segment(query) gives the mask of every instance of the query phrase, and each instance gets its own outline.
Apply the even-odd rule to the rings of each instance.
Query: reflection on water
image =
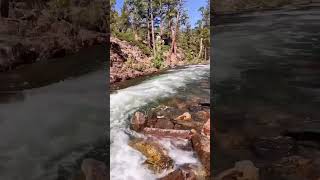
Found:
[[[316,8],[292,11],[272,11],[263,13],[243,14],[236,17],[228,16],[217,20],[218,24],[214,28],[214,73],[215,101],[217,105],[215,109],[215,127],[217,131],[217,136],[223,137],[230,136],[243,138],[248,141],[261,136],[275,136],[287,129],[298,127],[302,129],[306,126],[306,122],[320,120],[319,110],[320,100],[320,11]],[[244,159],[259,160],[248,148],[250,144],[244,143],[232,149],[223,146],[224,142],[216,146],[215,165],[216,173],[228,167],[232,167],[235,161]],[[237,21],[240,17],[241,21]]]
[[[56,178],[60,166],[68,166],[73,163],[80,157],[90,150],[92,144],[100,139],[104,139],[106,119],[106,104],[105,100],[106,94],[106,73],[103,69],[103,63],[105,60],[105,50],[102,46],[83,51],[76,55],[46,62],[42,62],[26,66],[13,71],[0,74],[0,179],[17,180],[52,179]]]

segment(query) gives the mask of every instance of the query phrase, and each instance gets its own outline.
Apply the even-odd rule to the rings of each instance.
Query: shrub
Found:
[[[156,69],[161,69],[164,65],[164,63],[163,58],[159,55],[155,56],[152,60],[152,63],[153,67],[158,68]]]

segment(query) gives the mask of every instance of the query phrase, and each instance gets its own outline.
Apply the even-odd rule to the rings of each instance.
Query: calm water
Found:
[[[103,63],[105,60],[105,49],[102,47],[94,47],[94,48],[83,51],[76,55],[61,59],[57,59],[47,62],[39,63],[22,67],[14,71],[0,74],[0,179],[15,180],[56,179],[58,172],[58,166],[67,166],[73,163],[86,152],[90,150],[92,144],[99,140],[104,138],[106,123],[106,73]]]
[[[280,11],[272,11],[223,17],[218,18],[213,32],[214,52],[213,66],[214,76],[213,80],[215,96],[215,126],[218,136],[235,138],[242,137],[248,141],[261,136],[275,136],[287,129],[294,128],[311,128],[320,129],[320,20],[320,8],[311,8],[302,10]],[[235,161],[249,159],[258,162],[257,158],[251,152],[248,145],[244,144],[232,149],[222,145],[224,140],[229,141],[230,139],[217,138],[217,142],[214,166],[217,172],[232,166]]]

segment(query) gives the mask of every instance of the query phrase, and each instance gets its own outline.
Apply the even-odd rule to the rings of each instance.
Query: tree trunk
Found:
[[[180,0],[179,3],[176,19],[175,26],[173,26],[175,27],[171,26],[172,40],[171,50],[171,54],[173,53],[175,56],[177,53],[177,33],[179,26],[180,10],[180,8],[182,1]]]
[[[0,6],[1,17],[3,17],[7,18],[9,15],[9,0],[0,0],[1,1]]]
[[[201,29],[200,36],[201,34],[200,45],[200,49],[198,57],[199,60],[202,56],[203,46],[203,36],[202,38],[203,24],[204,24],[202,20],[201,22]]]
[[[204,59],[207,60],[207,48],[205,48],[204,51]]]
[[[160,35],[162,38],[163,34],[163,20],[161,18],[160,23]]]
[[[152,0],[149,0],[150,7],[151,17],[151,26],[152,40],[153,53],[154,57],[156,56],[156,52],[155,41],[154,26],[153,12],[152,5]]]
[[[198,57],[200,59],[202,57],[203,45],[203,38],[201,38],[200,41],[200,49]]]
[[[162,1],[160,0],[160,18],[161,16],[160,21],[160,26],[159,24],[160,28],[159,26],[160,30],[160,36],[162,39],[163,33],[163,22],[162,7]]]
[[[148,14],[147,27],[147,37],[148,47],[151,48],[151,39],[150,36],[151,38],[150,27],[149,16]]]

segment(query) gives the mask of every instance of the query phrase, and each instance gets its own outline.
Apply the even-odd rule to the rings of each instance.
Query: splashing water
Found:
[[[146,179],[150,180],[155,179],[159,176],[154,174],[142,165],[146,158],[139,152],[131,148],[128,144],[130,131],[128,121],[129,116],[141,107],[153,102],[161,98],[174,96],[179,88],[184,87],[189,83],[202,79],[209,76],[210,65],[192,65],[182,69],[171,70],[167,73],[158,76],[135,86],[120,90],[110,95],[110,123],[111,133],[110,131],[111,138],[110,155],[111,173],[110,175],[112,180],[137,180]],[[183,151],[176,148],[168,141],[161,141],[160,143],[169,151],[169,155],[174,160],[176,164],[193,163],[198,162],[191,152]]]

